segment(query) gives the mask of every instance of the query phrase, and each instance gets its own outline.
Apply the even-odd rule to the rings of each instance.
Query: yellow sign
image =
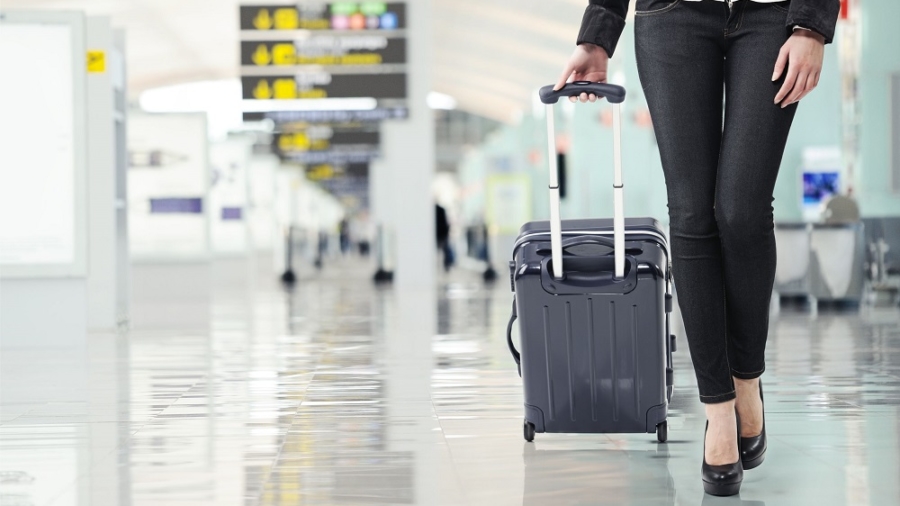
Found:
[[[257,86],[253,90],[253,94],[254,98],[259,99],[268,99],[272,98],[272,91],[266,79],[262,79],[258,81]]]
[[[293,65],[296,61],[296,49],[293,43],[279,43],[272,46],[272,61],[274,65]]]
[[[326,90],[318,88],[304,89],[298,89],[296,81],[292,78],[276,78],[270,82],[267,78],[259,78],[252,90],[252,94],[253,98],[262,100],[269,99],[283,100],[298,99],[315,99],[328,98]]]
[[[299,28],[299,14],[296,8],[280,8],[275,10],[274,15],[274,23],[275,29],[282,30],[294,30]]]
[[[87,53],[87,71],[91,73],[100,73],[105,72],[105,52],[100,50],[89,50]]]
[[[273,84],[274,92],[274,99],[293,99],[298,98],[297,91],[296,80],[289,78],[280,78],[274,80]]]
[[[272,19],[270,16],[268,9],[261,9],[253,20],[253,24],[257,29],[262,30],[267,30],[271,28],[273,23]]]
[[[326,150],[330,148],[330,144],[329,140],[320,138],[316,139],[310,139],[306,133],[302,132],[284,133],[280,134],[277,141],[279,149],[283,152],[301,152]]]
[[[332,166],[327,164],[323,164],[312,167],[307,170],[307,175],[308,179],[315,181],[319,181],[326,180],[334,178],[335,174],[335,170]]]
[[[326,30],[331,28],[331,23],[329,18],[301,18],[300,13],[296,7],[281,7],[270,10],[270,8],[259,8],[253,16],[251,22],[253,28],[257,30]]]
[[[271,57],[267,48],[266,44],[259,44],[253,54],[252,59],[255,64],[259,66],[264,66],[269,64],[271,60]]]
[[[291,151],[309,151],[309,138],[303,133],[295,133],[293,134],[284,134],[279,137],[278,140],[279,149],[284,152]]]

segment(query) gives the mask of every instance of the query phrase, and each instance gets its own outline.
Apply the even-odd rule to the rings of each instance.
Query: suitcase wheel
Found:
[[[523,425],[524,433],[524,439],[528,442],[533,442],[535,435],[535,425],[527,421],[524,421],[524,427]]]
[[[663,421],[656,425],[656,430],[658,442],[663,443],[667,441],[668,432],[667,427],[667,421]]]

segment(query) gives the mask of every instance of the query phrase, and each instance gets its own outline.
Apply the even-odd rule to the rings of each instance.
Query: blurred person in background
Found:
[[[368,214],[364,209],[356,214],[354,218],[350,223],[350,232],[352,240],[356,243],[360,255],[366,257],[369,255],[371,247],[371,239],[370,226]]]
[[[797,103],[817,86],[826,44],[833,40],[840,0],[637,0],[635,19],[636,61],[659,147],[667,189],[675,282],[699,389],[708,419],[701,476],[706,492],[717,496],[738,494],[745,470],[761,464],[767,448],[760,377],[765,369],[764,358],[776,257],[772,203],[775,183]],[[568,80],[606,82],[608,64],[624,26],[630,0],[590,0],[577,39],[577,46],[557,84],[559,90]],[[570,100],[595,101],[596,96],[584,94]]]
[[[352,246],[351,242],[350,225],[348,218],[343,218],[339,223],[339,238],[340,248],[342,255],[346,255]]]
[[[438,204],[435,204],[435,208],[436,224],[435,228],[436,232],[437,245],[443,255],[443,268],[448,272],[454,263],[454,254],[449,241],[450,231],[450,225],[445,208]]]

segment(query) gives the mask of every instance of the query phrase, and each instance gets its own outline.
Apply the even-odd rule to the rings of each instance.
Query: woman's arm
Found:
[[[606,83],[608,60],[614,52],[618,41],[625,25],[625,18],[630,0],[589,0],[589,4],[585,12],[577,40],[577,46],[554,89],[561,89],[570,77],[576,81],[583,80]],[[597,100],[595,96],[583,93],[579,98],[584,102]],[[570,101],[577,101],[577,97],[570,97]]]
[[[840,9],[840,0],[792,0],[786,22],[787,28],[791,30],[798,26],[814,31],[823,37],[826,44],[832,42],[834,36],[835,28]]]
[[[775,103],[784,108],[799,101],[812,91],[818,84],[824,56],[824,45],[832,41],[840,6],[840,0],[792,0],[787,20],[787,28],[792,30],[792,34],[779,53],[772,79],[774,81],[785,75],[784,81],[775,98]]]
[[[625,25],[625,18],[628,10],[629,0],[589,0],[589,4],[585,11],[577,40],[578,45],[586,43],[597,45],[605,49],[608,56],[612,56]]]

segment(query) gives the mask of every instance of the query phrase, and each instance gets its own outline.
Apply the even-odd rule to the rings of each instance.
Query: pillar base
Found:
[[[373,277],[373,281],[377,283],[389,283],[393,281],[394,276],[393,271],[387,271],[380,267],[376,272]]]
[[[291,270],[286,270],[280,277],[281,281],[287,284],[294,284],[296,281],[296,277],[295,273]]]

